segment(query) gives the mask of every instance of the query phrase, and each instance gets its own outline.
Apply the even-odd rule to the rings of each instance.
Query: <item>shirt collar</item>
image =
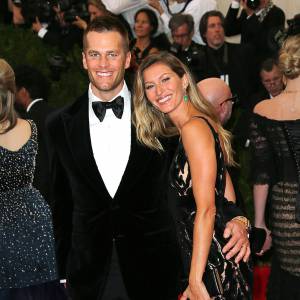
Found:
[[[90,122],[91,124],[98,123],[99,121],[94,112],[92,108],[92,102],[99,101],[105,102],[103,100],[96,96],[93,92],[91,87],[91,83],[90,82],[88,91],[89,105],[89,116]],[[129,107],[130,110],[131,108],[131,94],[129,90],[125,81],[124,82],[122,89],[116,96],[112,98],[109,102],[113,101],[116,97],[121,96],[124,98],[124,112],[127,107]]]
[[[26,110],[27,114],[29,112],[31,108],[36,102],[43,101],[43,98],[39,98],[35,99],[32,101],[31,102],[27,107]]]

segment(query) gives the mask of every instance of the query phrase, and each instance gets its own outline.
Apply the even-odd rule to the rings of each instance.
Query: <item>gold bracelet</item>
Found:
[[[245,226],[247,232],[249,233],[251,229],[251,225],[249,220],[246,217],[242,216],[237,216],[232,219],[233,220],[237,221],[241,223]]]

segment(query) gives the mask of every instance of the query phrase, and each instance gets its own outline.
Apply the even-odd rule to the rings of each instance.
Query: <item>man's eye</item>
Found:
[[[170,77],[166,77],[162,79],[162,82],[166,82],[170,80]]]
[[[117,57],[117,54],[115,53],[108,53],[109,58],[110,57],[114,57],[112,58]]]
[[[90,52],[89,55],[89,57],[94,58],[99,56],[100,55],[96,52]]]

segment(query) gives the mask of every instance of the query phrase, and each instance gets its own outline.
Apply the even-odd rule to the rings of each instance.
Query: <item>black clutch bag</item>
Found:
[[[223,295],[224,292],[222,284],[221,277],[218,270],[215,266],[208,262],[205,271],[203,275],[203,283],[204,283],[208,293],[211,297],[215,297],[221,295]]]

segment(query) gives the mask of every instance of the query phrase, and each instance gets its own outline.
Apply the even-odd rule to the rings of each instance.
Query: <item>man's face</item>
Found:
[[[172,32],[172,37],[174,42],[180,45],[181,45],[182,49],[185,49],[189,47],[192,41],[193,31],[191,32],[189,32],[188,26],[187,24],[183,24],[173,31]]]
[[[119,93],[123,86],[125,69],[129,67],[130,61],[130,52],[125,53],[122,36],[118,32],[112,31],[99,33],[97,32],[89,32],[86,37],[86,47],[83,53],[83,67],[87,70],[91,84],[92,90],[95,95],[103,100],[109,101]]]
[[[207,42],[206,42],[209,47],[216,49],[220,48],[224,43],[225,39],[224,29],[220,18],[216,16],[212,16],[208,18],[207,29],[205,35]]]
[[[260,73],[262,83],[268,92],[274,97],[281,93],[284,87],[282,74],[277,66],[273,66],[273,69],[269,72],[268,72],[264,70]]]

